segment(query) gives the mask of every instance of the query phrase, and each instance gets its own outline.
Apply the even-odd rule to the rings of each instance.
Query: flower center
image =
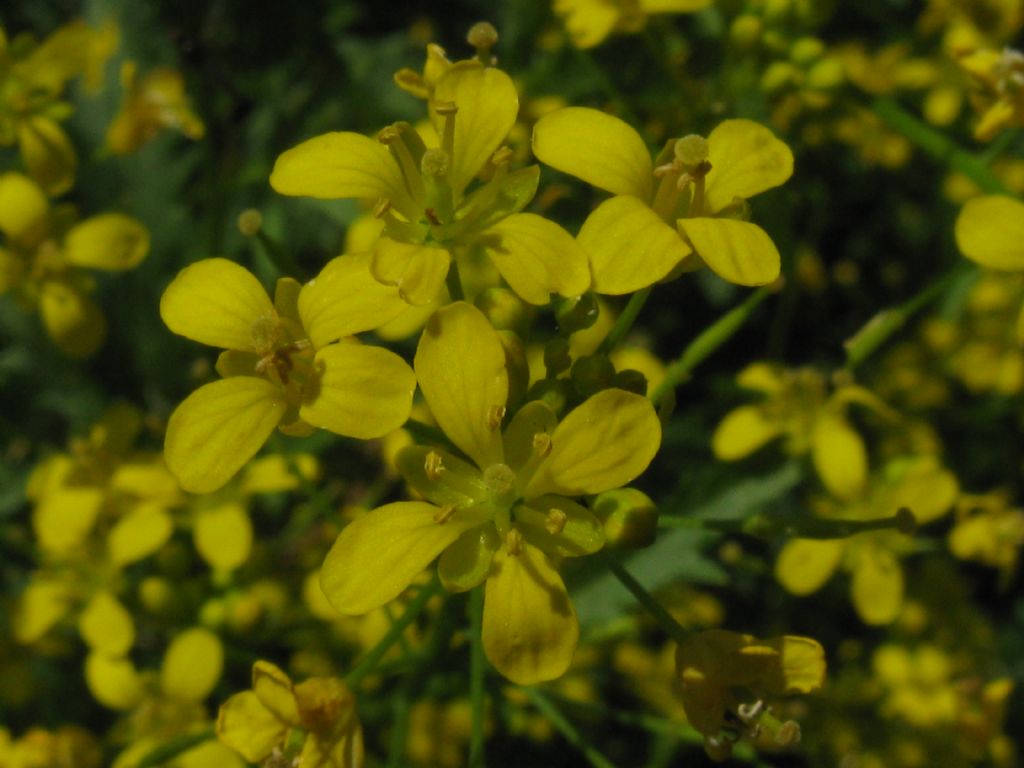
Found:
[[[655,168],[654,175],[660,179],[652,206],[653,210],[664,220],[672,224],[676,218],[703,216],[704,212],[705,177],[712,167],[708,161],[709,146],[705,138],[695,134],[682,137],[674,142],[672,160]],[[693,188],[688,200],[682,194],[687,187]]]

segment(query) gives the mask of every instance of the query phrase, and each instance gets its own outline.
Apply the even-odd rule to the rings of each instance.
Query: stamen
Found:
[[[555,535],[562,533],[564,531],[568,518],[567,514],[561,509],[553,508],[549,510],[545,523],[545,528],[550,534]]]
[[[382,198],[374,207],[372,214],[374,218],[382,218],[392,209],[392,202],[386,198]]]
[[[517,556],[521,554],[522,550],[522,535],[517,529],[513,528],[505,535],[505,541],[506,551],[509,556]]]
[[[741,720],[748,724],[758,718],[764,709],[765,705],[763,700],[758,700],[752,703],[740,703],[737,708],[737,713]]]
[[[406,123],[396,123],[382,129],[378,134],[378,140],[387,146],[400,169],[408,191],[414,199],[421,200],[424,195],[424,188],[417,159],[414,157],[408,142],[411,138],[410,132],[415,133],[411,126]],[[416,147],[419,155],[422,151],[420,147]],[[418,140],[418,135],[412,140]]]
[[[545,432],[538,432],[533,435],[532,444],[533,451],[541,458],[545,457],[550,454],[552,446],[551,436]]]
[[[424,469],[428,480],[435,482],[439,480],[442,473],[445,469],[443,465],[442,455],[435,451],[429,451],[425,458]]]
[[[455,128],[455,119],[458,109],[454,102],[440,102],[435,106],[435,110],[438,115],[444,117],[445,121],[442,133],[442,150],[447,153],[449,158],[455,157],[454,152]]]
[[[493,64],[494,59],[490,54],[490,50],[498,41],[498,33],[494,26],[488,22],[478,22],[471,27],[467,35],[467,40],[476,51],[476,59],[486,66]]]
[[[446,505],[443,507],[439,508],[433,517],[434,521],[439,524],[445,524],[454,514],[457,508],[453,505]]]
[[[506,406],[492,405],[489,410],[486,416],[488,429],[495,431],[499,429],[506,413]]]
[[[792,746],[800,742],[802,737],[802,733],[799,723],[793,720],[788,720],[781,725],[775,735],[776,742],[781,746],[785,747]]]

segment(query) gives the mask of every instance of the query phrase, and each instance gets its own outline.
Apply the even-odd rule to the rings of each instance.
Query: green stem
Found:
[[[391,647],[402,635],[407,627],[415,620],[425,607],[431,598],[440,593],[441,589],[441,584],[435,575],[430,583],[422,587],[417,595],[412,599],[403,615],[394,622],[386,634],[378,642],[349,673],[345,678],[345,683],[352,689],[356,689],[364,679],[375,671],[379,662]]]
[[[177,737],[157,747],[148,753],[136,764],[137,768],[152,768],[163,765],[188,750],[200,744],[215,738],[215,734],[212,727],[201,731]]]
[[[847,358],[845,368],[852,371],[869,357],[893,335],[902,328],[913,315],[943,295],[949,287],[967,273],[977,268],[965,261],[958,264],[918,292],[915,296],[900,305],[883,310],[874,316],[849,339],[844,344]]]
[[[616,766],[590,745],[584,736],[565,718],[552,701],[536,688],[524,687],[520,689],[531,702],[555,727],[570,744],[579,750],[593,768],[616,768]]]
[[[411,687],[415,676],[408,676],[403,681],[393,701],[392,712],[392,730],[389,742],[389,752],[387,768],[402,768],[406,763],[405,755],[409,729],[409,714],[411,706],[412,694]]]
[[[892,516],[870,520],[843,519],[812,517],[800,517],[759,514],[740,519],[712,519],[688,516],[669,516],[659,518],[659,527],[709,530],[728,535],[742,534],[768,540],[778,538],[837,539],[846,538],[864,532],[895,529],[908,534],[913,533],[916,523],[911,509],[902,509]]]
[[[301,279],[302,272],[297,262],[289,252],[261,229],[256,233],[255,237],[262,247],[267,257],[281,275]]]
[[[769,286],[763,286],[751,294],[743,303],[729,311],[701,333],[688,345],[679,358],[667,367],[665,378],[649,397],[655,403],[660,402],[663,397],[686,380],[693,369],[708,357],[735,334],[742,326],[761,302],[771,294],[773,289]]]
[[[465,298],[457,261],[453,258],[449,266],[448,272],[446,276],[446,284],[451,302],[463,301]]]
[[[612,573],[633,595],[670,637],[679,644],[688,638],[690,633],[677,622],[668,612],[624,567],[611,556],[606,553],[604,557],[604,561]]]
[[[872,103],[872,108],[875,113],[925,153],[969,177],[985,192],[1008,195],[1012,194],[993,171],[986,165],[985,161],[961,148],[942,133],[932,128],[904,109],[896,101],[886,98],[878,98]]]
[[[651,293],[652,287],[649,286],[633,294],[606,337],[602,341],[597,351],[600,354],[608,354],[617,346],[630,330]]]
[[[482,640],[482,624],[484,591],[481,585],[471,591],[469,599],[469,613],[471,640],[470,671],[471,729],[469,764],[470,768],[485,768],[484,732],[485,708],[485,679],[486,665]]]

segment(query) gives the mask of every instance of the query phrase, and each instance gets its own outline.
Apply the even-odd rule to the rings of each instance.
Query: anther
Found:
[[[513,528],[508,531],[505,537],[505,541],[506,551],[509,556],[517,556],[521,554],[522,550],[522,535],[517,529]]]
[[[436,103],[435,110],[438,115],[446,117],[455,115],[457,113],[458,109],[454,102],[446,101]]]
[[[567,514],[562,509],[551,508],[548,513],[545,522],[545,528],[550,534],[555,535],[562,533],[564,531],[568,518]]]
[[[486,421],[488,429],[495,431],[499,429],[506,413],[506,409],[505,406],[497,405],[492,405],[489,409],[487,414]]]
[[[501,166],[510,162],[513,156],[513,150],[507,146],[502,146],[491,155],[490,164],[495,167]]]
[[[437,451],[429,451],[425,457],[424,470],[428,480],[435,482],[439,480],[441,475],[444,470],[442,456]]]
[[[788,720],[780,726],[775,735],[776,742],[781,746],[788,747],[796,744],[800,742],[802,735],[800,726],[795,720]]]
[[[382,218],[392,209],[392,202],[388,199],[381,199],[375,206],[372,212],[374,218]]]
[[[424,214],[428,221],[434,226],[440,226],[442,222],[433,208],[424,208]]]
[[[467,35],[467,42],[476,49],[482,49],[487,50],[494,46],[498,41],[498,33],[495,27],[489,22],[484,21],[475,23],[470,29]]]
[[[434,521],[439,524],[445,524],[454,514],[457,508],[453,505],[446,505],[443,507],[439,508],[433,517]]]
[[[748,724],[757,719],[763,713],[765,704],[763,700],[758,700],[750,704],[742,703],[737,706],[737,713],[741,720]]]
[[[545,432],[538,432],[533,435],[532,444],[533,451],[542,458],[550,454],[552,446],[551,436]]]

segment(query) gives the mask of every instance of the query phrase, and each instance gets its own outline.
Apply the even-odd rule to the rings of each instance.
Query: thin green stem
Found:
[[[406,750],[409,728],[409,716],[412,699],[412,684],[415,676],[406,676],[392,702],[392,729],[389,741],[389,751],[387,768],[402,768],[406,763]]]
[[[763,286],[754,292],[741,304],[728,312],[703,331],[687,346],[678,359],[667,367],[665,378],[649,397],[655,403],[660,402],[663,397],[686,380],[694,368],[702,362],[727,341],[739,330],[761,302],[771,294],[773,289],[769,286]]]
[[[451,302],[463,301],[465,298],[457,261],[453,258],[450,264],[446,279],[446,284]]]
[[[674,640],[679,644],[688,638],[690,633],[678,623],[660,603],[612,556],[606,553],[604,557],[605,562],[612,574],[625,586],[656,621],[661,628]]]
[[[261,229],[255,235],[255,239],[260,243],[266,256],[281,275],[301,280],[302,272],[297,262],[289,252],[275,240],[268,235]]]
[[[650,286],[633,294],[624,309],[619,315],[609,333],[602,341],[597,350],[599,354],[609,354],[629,332],[652,291]]]
[[[594,748],[572,723],[568,721],[551,700],[537,689],[525,687],[520,689],[531,702],[555,727],[570,744],[580,751],[590,765],[594,768],[616,768],[616,766]]]
[[[483,649],[482,634],[483,601],[484,591],[481,585],[471,591],[469,598],[469,614],[471,643],[470,668],[471,736],[470,744],[469,763],[470,768],[484,768],[485,764],[484,722],[485,718],[485,681],[486,663]]]
[[[425,607],[430,599],[441,592],[442,587],[438,579],[435,575],[429,584],[422,587],[419,592],[410,602],[405,612],[393,623],[388,631],[380,640],[345,677],[345,681],[349,688],[356,689],[364,679],[375,671],[380,661],[394,643],[398,641],[406,629],[419,615]]]
[[[138,768],[154,768],[168,762],[197,745],[215,738],[215,733],[211,727],[198,732],[182,735],[160,745],[149,752],[136,764]]]
[[[873,111],[917,147],[935,159],[971,178],[984,192],[1008,195],[1012,194],[993,171],[987,166],[986,161],[964,150],[942,133],[932,128],[904,109],[896,101],[886,98],[877,98],[872,105]]]
[[[853,371],[904,326],[911,317],[929,304],[941,297],[953,283],[977,268],[968,262],[962,261],[929,284],[904,303],[881,311],[873,317],[849,339],[844,344],[846,351],[845,369]]]

